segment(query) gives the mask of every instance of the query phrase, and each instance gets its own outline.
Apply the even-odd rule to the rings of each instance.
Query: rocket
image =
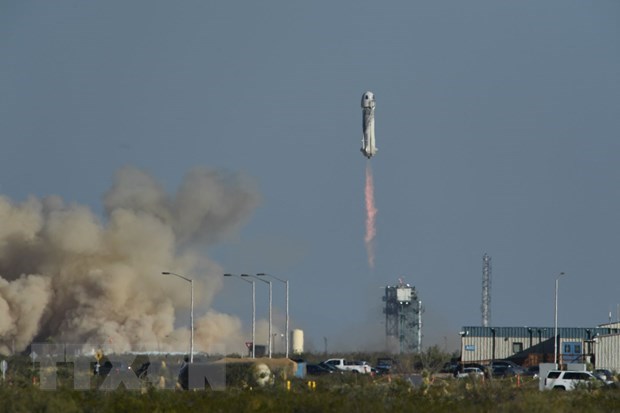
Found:
[[[373,92],[367,91],[362,95],[361,104],[363,116],[363,132],[361,152],[369,159],[376,154],[377,150],[375,143],[374,113],[375,109],[375,98]]]

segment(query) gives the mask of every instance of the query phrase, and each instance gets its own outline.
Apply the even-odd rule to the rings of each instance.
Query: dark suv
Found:
[[[493,360],[490,366],[491,368],[491,374],[496,377],[507,377],[526,374],[526,369],[518,365],[511,361],[507,360]]]

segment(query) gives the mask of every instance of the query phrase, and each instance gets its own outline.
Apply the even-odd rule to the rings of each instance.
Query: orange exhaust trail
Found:
[[[375,217],[377,213],[374,200],[374,187],[372,170],[369,162],[367,162],[366,169],[365,199],[366,211],[366,229],[365,242],[368,258],[369,268],[374,269],[375,256],[374,247],[374,239],[376,234],[375,221]]]

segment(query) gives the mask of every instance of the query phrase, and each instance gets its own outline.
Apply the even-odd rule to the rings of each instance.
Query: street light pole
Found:
[[[257,276],[267,276],[279,281],[285,284],[286,304],[286,316],[285,335],[286,333],[285,342],[286,347],[285,352],[285,357],[288,358],[289,356],[289,281],[280,278],[270,274],[264,273],[258,273]]]
[[[566,273],[562,272],[556,277],[555,284],[555,301],[554,324],[554,363],[557,369],[558,337],[558,294],[559,278]]]
[[[171,272],[166,271],[161,273],[164,275],[173,275],[178,277],[190,283],[191,296],[190,317],[190,363],[193,363],[194,347],[194,298],[193,279],[191,279],[182,275]]]
[[[254,277],[262,282],[269,284],[269,323],[268,332],[269,336],[268,345],[268,357],[272,359],[272,338],[271,340],[272,334],[272,281],[265,280],[258,277],[254,275],[243,274],[240,276],[250,276]]]
[[[256,309],[255,288],[255,282],[251,280],[252,286],[252,358],[255,358],[256,332]]]
[[[273,343],[272,336],[272,284],[270,280],[269,282],[269,358],[272,358],[272,341]]]
[[[223,275],[227,277],[234,276],[240,277],[239,278],[244,281],[252,284],[252,358],[255,358],[255,323],[256,325],[255,318],[256,309],[255,302],[255,280],[248,280],[242,277],[248,277],[248,274],[241,274],[240,276],[235,274],[230,274],[228,273]]]

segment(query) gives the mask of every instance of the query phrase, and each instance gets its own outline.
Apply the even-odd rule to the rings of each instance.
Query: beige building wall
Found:
[[[620,334],[613,334],[596,337],[594,346],[595,356],[595,365],[597,369],[607,369],[617,373],[620,372]]]
[[[485,361],[489,361],[493,359],[504,359],[529,348],[530,341],[530,337],[474,337],[464,336],[462,339],[462,345],[461,352],[463,362]],[[495,341],[495,351],[492,349]],[[537,340],[533,342],[536,344]]]

